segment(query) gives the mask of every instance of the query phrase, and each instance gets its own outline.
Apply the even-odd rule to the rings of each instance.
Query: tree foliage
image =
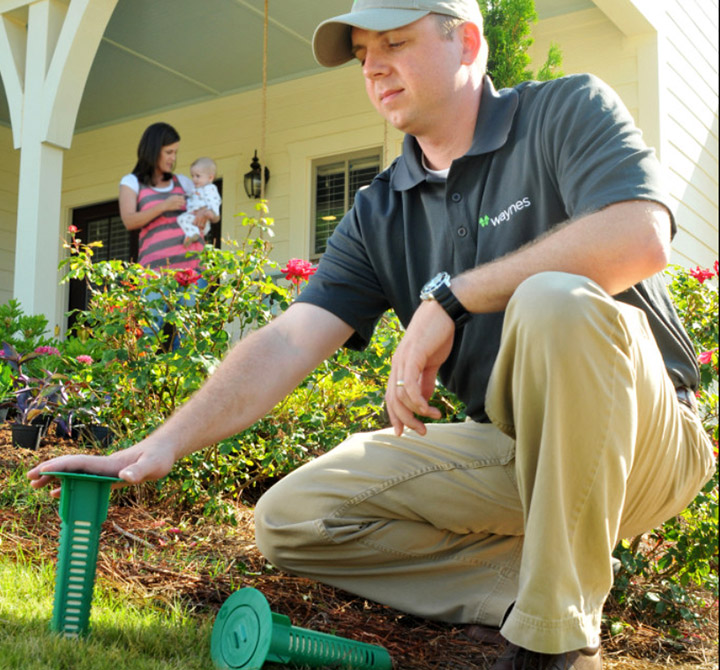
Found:
[[[534,0],[478,0],[484,19],[484,31],[489,46],[488,73],[492,78],[496,88],[511,87],[523,81],[534,79],[545,81],[562,76],[562,53],[558,43],[551,43],[545,62],[540,66],[536,74],[530,69],[531,59],[527,52],[533,41],[531,34],[531,25],[537,22],[538,18]]]

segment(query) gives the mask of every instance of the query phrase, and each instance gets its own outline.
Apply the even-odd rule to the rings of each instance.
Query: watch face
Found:
[[[441,272],[427,282],[420,292],[420,298],[423,300],[430,300],[434,298],[434,292],[442,286],[450,287],[450,275],[446,272]]]

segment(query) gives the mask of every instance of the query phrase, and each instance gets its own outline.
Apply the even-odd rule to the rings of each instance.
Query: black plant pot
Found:
[[[13,445],[33,450],[37,449],[41,438],[41,430],[42,426],[38,425],[34,425],[12,424],[11,430]]]
[[[43,438],[47,433],[49,427],[52,422],[52,416],[48,415],[43,415],[35,417],[31,422],[31,425],[40,427],[40,434]]]
[[[112,431],[106,426],[98,424],[91,424],[87,425],[79,425],[73,426],[72,433],[72,438],[77,441],[89,442],[101,447],[106,448],[110,446],[114,438]]]
[[[66,424],[56,423],[55,430],[55,436],[59,438],[68,439],[73,438],[74,440],[73,433],[75,431],[68,430]]]
[[[97,424],[93,424],[89,426],[92,438],[98,445],[104,448],[109,447],[113,440],[113,434],[109,427]]]

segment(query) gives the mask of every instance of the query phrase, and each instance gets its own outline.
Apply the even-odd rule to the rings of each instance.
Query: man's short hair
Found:
[[[439,14],[432,14],[437,20],[438,27],[441,37],[448,40],[452,40],[458,27],[467,22],[462,19]],[[482,72],[485,73],[487,68],[488,54],[489,53],[487,41],[482,31],[482,26],[478,26],[481,32],[482,43],[476,60],[480,64]]]

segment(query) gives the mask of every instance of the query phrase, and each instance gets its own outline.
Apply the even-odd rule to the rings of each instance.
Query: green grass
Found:
[[[32,488],[26,475],[27,471],[25,467],[18,467],[7,473],[2,472],[2,487],[0,487],[0,508],[7,507],[22,510],[26,513],[40,512],[42,510],[47,509],[49,505],[58,506],[51,497],[47,488],[37,491]]]
[[[213,667],[210,655],[210,638],[214,617],[192,615],[179,606],[146,602],[126,602],[116,593],[103,589],[101,584],[96,584],[91,616],[90,634],[84,639],[65,639],[49,630],[54,594],[54,566],[48,563],[28,562],[21,556],[0,556],[0,670],[207,670]]]

